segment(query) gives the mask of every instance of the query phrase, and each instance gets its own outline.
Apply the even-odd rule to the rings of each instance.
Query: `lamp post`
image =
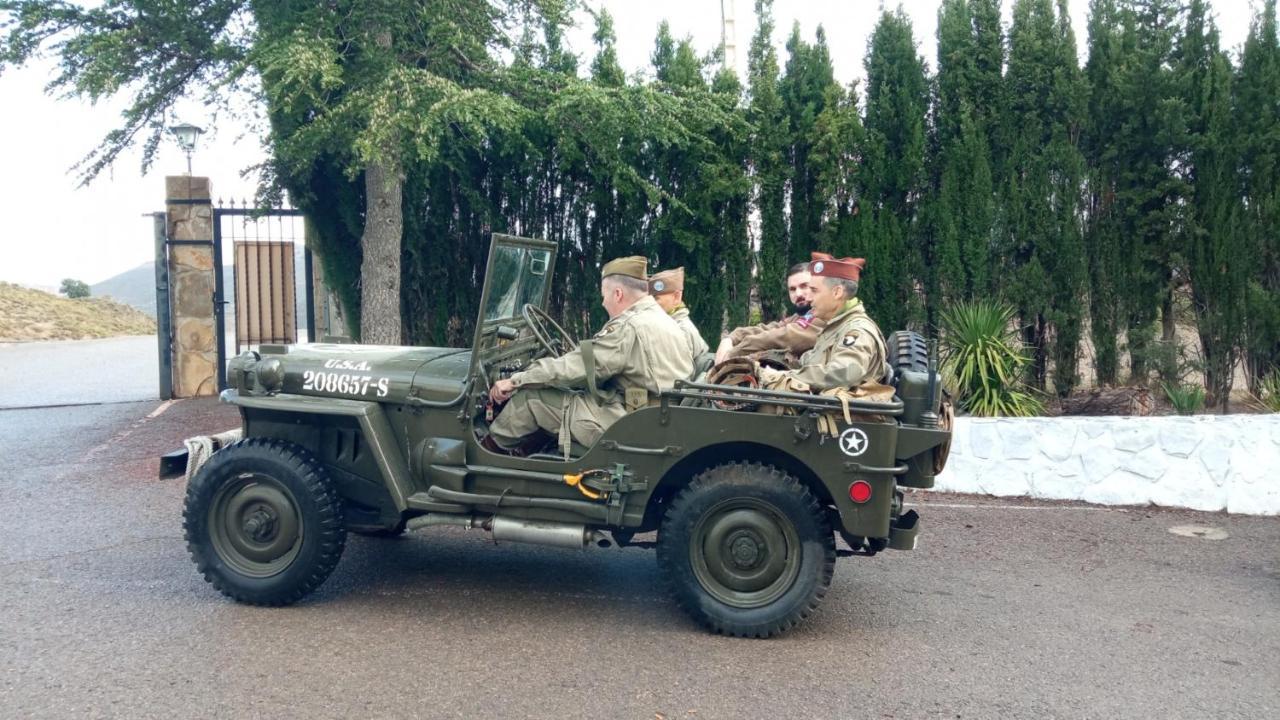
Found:
[[[188,168],[188,175],[191,175],[192,168],[191,163],[192,154],[199,136],[203,134],[203,129],[197,126],[185,122],[180,124],[168,127],[168,129],[175,137],[179,145],[186,155]]]

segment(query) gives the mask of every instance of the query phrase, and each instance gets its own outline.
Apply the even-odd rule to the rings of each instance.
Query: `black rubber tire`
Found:
[[[924,373],[928,372],[928,346],[926,340],[918,333],[911,331],[898,331],[891,334],[886,342],[889,355],[888,361],[895,371],[895,375],[903,371],[911,371]]]
[[[223,594],[239,602],[255,605],[278,606],[294,603],[315,590],[327,579],[341,557],[346,541],[341,499],[321,464],[305,448],[280,440],[249,438],[217,451],[188,484],[184,513],[184,529],[189,551],[201,575]],[[266,561],[249,557],[253,553],[278,554]],[[261,538],[251,536],[266,523],[268,527]],[[234,515],[244,521],[235,525],[225,519]],[[224,520],[216,526],[211,520],[216,513]],[[261,541],[242,552],[240,546]],[[251,509],[259,517],[246,518]],[[276,546],[289,545],[282,553]],[[247,523],[257,520],[253,530]],[[263,511],[268,522],[261,521]]]
[[[742,462],[720,465],[702,473],[676,495],[663,519],[657,540],[657,558],[665,583],[679,605],[698,622],[714,632],[739,637],[772,637],[788,631],[814,612],[830,587],[836,558],[834,536],[824,508],[797,479],[771,466]],[[716,584],[715,578],[699,579],[716,573],[708,570],[707,540],[699,540],[708,521],[720,519],[707,534],[720,533],[723,549],[736,556],[735,533],[750,532],[750,522],[739,519],[754,514],[776,521],[779,532],[793,534],[783,544],[795,552],[781,553],[797,562],[793,578],[784,570],[767,592],[751,606],[734,605],[716,596],[718,592],[734,592]],[[762,552],[752,540],[747,551],[750,570],[768,563],[777,552],[773,546]]]

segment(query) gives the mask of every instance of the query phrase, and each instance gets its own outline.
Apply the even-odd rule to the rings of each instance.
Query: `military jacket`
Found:
[[[825,324],[810,311],[802,315],[794,314],[778,321],[736,329],[728,336],[734,345],[729,357],[739,357],[771,350],[782,350],[794,357],[799,357],[812,348]]]
[[[687,307],[680,305],[672,312],[671,316],[684,334],[691,354],[691,358],[695,359],[700,355],[709,351],[709,347],[702,337],[699,331],[690,318],[690,313]]]
[[[801,359],[801,367],[783,374],[806,383],[816,392],[839,387],[852,389],[869,380],[880,380],[886,373],[887,346],[880,329],[867,313],[861,301],[857,297],[845,305],[841,312],[827,322],[812,348]]]
[[[606,402],[622,402],[627,389],[642,388],[652,397],[673,387],[676,380],[689,378],[693,367],[685,336],[675,321],[649,296],[645,296],[619,315],[607,322],[591,341],[595,385],[607,398]],[[513,374],[510,378],[516,387],[552,386],[569,389],[587,388],[587,365],[581,347],[556,358],[543,358],[536,361],[527,370]]]

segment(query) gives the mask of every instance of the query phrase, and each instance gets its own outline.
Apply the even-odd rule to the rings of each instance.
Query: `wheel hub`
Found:
[[[209,510],[209,525],[214,549],[222,559],[241,573],[253,577],[268,577],[284,570],[297,554],[302,538],[302,526],[298,509],[291,493],[273,478],[261,475],[248,474],[229,483],[219,492]]]
[[[278,515],[267,506],[259,506],[246,518],[243,529],[244,533],[255,541],[260,543],[269,541],[277,532]]]
[[[747,570],[755,566],[760,560],[763,549],[762,544],[758,538],[754,537],[752,533],[746,532],[736,532],[730,542],[729,555],[733,563],[738,569]]]
[[[715,598],[729,605],[748,608],[767,605],[788,590],[798,575],[800,547],[794,528],[773,505],[760,500],[747,498],[737,498],[712,508],[702,515],[695,527],[690,559],[699,582]]]

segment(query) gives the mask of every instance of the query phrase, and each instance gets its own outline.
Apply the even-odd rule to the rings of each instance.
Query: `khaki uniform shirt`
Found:
[[[771,350],[782,350],[794,357],[798,358],[813,347],[825,323],[812,315],[811,311],[803,315],[792,315],[779,321],[753,326],[739,328],[730,333],[729,338],[734,345],[728,357],[740,357]]]
[[[684,334],[691,354],[691,358],[695,359],[699,356],[709,351],[709,347],[702,337],[699,331],[690,318],[690,313],[687,307],[680,305],[672,312],[671,316]]]
[[[852,389],[869,380],[880,380],[884,377],[887,365],[887,346],[879,328],[866,312],[861,300],[856,298],[847,303],[840,313],[827,322],[813,347],[801,359],[801,368],[782,373],[807,384],[816,392],[838,387]]]
[[[615,404],[622,410],[625,390],[642,387],[652,397],[673,387],[676,379],[688,379],[692,372],[692,360],[689,355],[684,335],[674,320],[650,297],[645,296],[607,324],[592,338],[595,385],[606,397],[605,404]],[[534,362],[529,369],[512,375],[511,379],[517,388],[551,386],[569,389],[587,388],[586,366],[580,348],[556,358],[543,358]]]

